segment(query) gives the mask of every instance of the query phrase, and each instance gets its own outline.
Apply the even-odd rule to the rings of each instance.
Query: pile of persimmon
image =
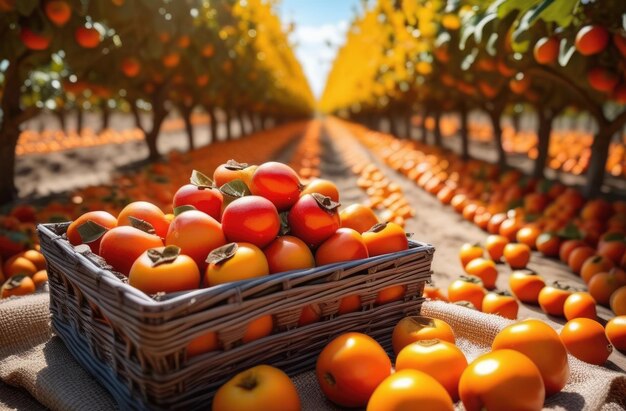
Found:
[[[363,205],[353,204],[339,212],[339,191],[329,180],[315,179],[304,185],[296,172],[286,164],[269,161],[258,166],[243,164],[232,160],[217,167],[211,178],[197,171],[193,171],[189,183],[182,186],[174,193],[171,206],[173,213],[167,214],[154,204],[144,201],[131,202],[117,216],[105,211],[89,211],[73,221],[67,229],[67,239],[75,246],[85,244],[117,272],[127,277],[130,285],[150,295],[207,287],[294,270],[305,270],[313,267],[361,259],[408,249],[407,236],[403,229],[393,222],[381,223],[374,212]],[[244,336],[244,342],[267,335],[272,329],[271,315],[255,320],[248,328],[255,336]],[[380,291],[376,303],[383,304],[403,298],[405,291],[404,286],[391,286]],[[304,325],[321,320],[319,306],[311,305],[303,309],[299,324]],[[339,313],[343,314],[361,309],[359,296],[347,296],[340,302]]]
[[[557,182],[527,178],[515,169],[500,173],[495,165],[475,160],[464,162],[454,155],[416,142],[400,141],[387,134],[367,131],[362,127],[347,124],[359,140],[392,167],[438,198],[442,204],[451,206],[466,219],[496,237],[490,237],[484,245],[497,251],[494,262],[504,256],[513,270],[525,268],[532,249],[547,257],[558,258],[585,282],[591,295],[598,303],[610,307],[616,315],[626,314],[626,249],[626,202],[600,199],[585,199],[579,191]],[[495,270],[488,261],[479,261],[471,265],[469,274],[480,272],[493,277]],[[508,257],[504,254],[505,246],[509,251]]]

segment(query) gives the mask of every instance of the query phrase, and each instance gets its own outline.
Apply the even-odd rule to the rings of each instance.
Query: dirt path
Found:
[[[414,234],[413,239],[429,243],[435,246],[436,250],[433,262],[433,280],[436,285],[446,291],[449,284],[464,273],[459,261],[458,252],[462,244],[481,242],[489,235],[473,224],[465,220],[450,207],[442,206],[436,198],[420,188],[416,184],[387,166],[378,158],[361,144],[355,137],[351,136],[351,151],[357,151],[368,157],[372,163],[378,166],[385,175],[400,185],[411,206],[416,210],[416,217],[407,220],[406,231]],[[345,206],[355,202],[364,202],[367,198],[366,193],[356,186],[357,178],[345,164],[342,153],[338,152],[333,138],[323,131],[322,139],[324,150],[321,169],[323,177],[336,182],[342,195],[341,202]],[[557,260],[548,259],[535,252],[532,257],[529,267],[543,276],[547,283],[558,280],[583,289],[584,283],[580,278],[572,274],[566,266]],[[565,324],[565,319],[545,315],[538,306],[520,304],[519,318],[548,318],[556,323]],[[509,290],[508,279],[511,269],[505,264],[498,264],[499,277],[496,284],[498,289]],[[615,352],[610,359],[622,368],[626,370],[626,356]],[[606,308],[598,306],[598,315],[606,320],[614,315]],[[349,131],[344,129],[344,134],[349,135]]]

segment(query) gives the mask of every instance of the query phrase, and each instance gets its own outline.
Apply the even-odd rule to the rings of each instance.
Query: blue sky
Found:
[[[283,23],[295,22],[295,29],[291,36],[292,41],[296,43],[296,54],[304,69],[314,94],[319,97],[323,90],[327,75],[338,48],[344,41],[346,31],[355,14],[355,10],[360,10],[360,0],[281,0],[277,6]]]

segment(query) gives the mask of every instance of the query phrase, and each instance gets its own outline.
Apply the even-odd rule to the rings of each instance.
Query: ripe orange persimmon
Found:
[[[79,245],[85,243],[88,245],[93,253],[98,254],[100,247],[100,242],[103,235],[110,229],[117,226],[118,222],[117,218],[105,211],[91,211],[81,215],[69,225],[66,233],[69,241],[73,245]],[[92,222],[81,228],[79,228],[88,222]]]
[[[553,64],[557,60],[559,52],[559,40],[555,37],[543,37],[536,42],[533,50],[533,54],[536,61],[540,64]]]
[[[356,231],[350,228],[339,228],[334,234],[323,242],[318,248],[315,253],[315,261],[317,266],[321,266],[338,262],[363,259],[369,257],[367,246],[361,235]]]
[[[487,237],[485,241],[485,248],[489,255],[491,259],[495,262],[499,262],[503,255],[504,247],[510,242],[506,237],[499,235],[492,234]]]
[[[273,317],[270,315],[265,315],[255,319],[248,324],[245,332],[242,338],[242,343],[248,343],[267,336],[271,334],[274,326]]]
[[[588,257],[581,266],[580,273],[581,278],[588,284],[592,277],[601,272],[607,272],[612,269],[615,265],[612,260],[606,257],[599,255],[593,255],[595,256]]]
[[[98,30],[92,27],[78,27],[75,32],[75,40],[81,47],[86,48],[93,48],[97,47],[100,43],[100,34]]]
[[[301,407],[299,396],[294,384],[286,374],[279,369],[266,365],[258,365],[236,375],[218,389],[213,400],[212,411],[237,411],[241,410],[260,411],[264,410],[287,411],[299,411]]]
[[[378,224],[363,233],[363,238],[368,250],[369,256],[374,256],[401,251],[408,249],[408,241],[405,233],[401,226],[392,222]]]
[[[530,259],[531,253],[530,247],[525,244],[515,243],[511,243],[506,245],[503,251],[504,258],[508,265],[513,269],[522,269],[526,267]]]
[[[249,165],[245,163],[240,163],[234,160],[230,160],[227,162],[220,165],[214,170],[213,177],[214,182],[217,187],[221,187],[230,182],[236,180],[242,180],[249,188],[251,185],[252,177],[257,168],[257,165]]]
[[[398,354],[403,348],[416,341],[437,339],[449,342],[455,344],[455,337],[454,332],[450,326],[444,321],[439,319],[422,316],[409,316],[400,320],[393,329],[392,336],[392,345],[395,353]]]
[[[484,249],[477,244],[464,243],[459,251],[459,255],[461,262],[461,264],[464,268],[471,260],[478,258],[482,258],[484,255]]]
[[[512,319],[517,319],[519,307],[519,304],[511,294],[505,291],[499,292],[490,292],[486,294],[482,301],[482,312],[486,313],[499,315],[505,318]]]
[[[588,25],[581,28],[576,35],[575,45],[578,52],[586,56],[596,54],[602,52],[607,47],[609,40],[609,33],[605,27],[598,25]]]
[[[311,247],[316,247],[334,234],[341,225],[340,218],[338,212],[339,203],[333,202],[330,198],[317,193],[302,195],[289,211],[288,218],[289,225],[291,229],[291,233],[301,239]]]
[[[459,276],[461,277],[451,283],[448,288],[448,298],[450,302],[459,302],[466,301],[471,303],[477,310],[482,311],[482,301],[487,292],[483,286],[482,282],[478,277],[472,276]]]
[[[4,263],[3,268],[4,277],[8,278],[19,275],[24,275],[31,276],[39,270],[33,261],[25,257],[25,252],[21,252],[16,254],[10,258]]]
[[[53,0],[45,2],[45,8],[44,8],[46,15],[51,22],[58,27],[62,27],[68,22],[71,17],[71,8],[69,4],[65,1],[61,0]]]
[[[223,201],[223,195],[218,189],[200,186],[193,184],[186,184],[177,190],[173,197],[173,208],[176,209],[178,207],[188,205],[192,206],[198,210],[203,212],[214,218],[215,220],[220,221]]]
[[[587,292],[575,292],[568,296],[564,303],[564,316],[567,320],[571,320],[575,318],[586,318],[595,319],[597,318],[596,305],[595,299]]]
[[[365,407],[373,393],[380,383],[391,374],[391,362],[384,349],[373,339],[365,334],[350,332],[341,335],[330,342],[322,351],[318,357],[316,367],[316,374],[321,389],[327,398],[338,405],[346,407]]]
[[[147,294],[155,294],[161,292],[171,292],[191,290],[199,288],[201,279],[199,268],[192,258],[186,255],[180,254],[181,249],[176,246],[163,247],[147,250],[135,261],[130,270],[128,278],[129,284]]]
[[[208,265],[204,277],[204,283],[208,286],[212,286],[229,282],[264,276],[269,274],[269,269],[266,257],[260,249],[251,243],[240,242],[238,243],[230,243],[215,249],[208,256],[207,261]]]
[[[379,223],[378,217],[376,215],[369,207],[361,204],[353,204],[340,211],[341,226],[347,228],[351,228],[360,233],[367,231],[375,225]]]
[[[586,243],[581,240],[577,239],[573,239],[571,240],[567,240],[562,243],[559,250],[559,259],[563,262],[567,264],[567,262],[572,251],[580,247],[586,246]]]
[[[302,186],[298,175],[292,168],[282,163],[276,162],[267,162],[262,164],[257,168],[252,176],[250,190],[254,195],[263,197],[272,202],[278,211],[284,211],[290,209],[300,197]]]
[[[296,237],[292,236],[279,236],[266,247],[262,249],[267,259],[270,273],[275,273],[287,271],[311,268],[315,266],[315,259],[310,249],[303,241]]]
[[[319,178],[315,178],[307,184],[302,190],[301,195],[307,194],[318,193],[331,198],[333,201],[338,202],[339,200],[339,191],[336,185],[332,182],[328,180]]]
[[[538,302],[542,310],[547,314],[558,316],[564,316],[564,305],[566,300],[573,292],[572,288],[566,285],[564,285],[558,282],[553,282],[553,283],[545,286],[540,292],[538,296]]]
[[[605,327],[605,333],[611,344],[618,350],[622,351],[626,351],[626,316],[617,316],[608,321]]]
[[[195,338],[190,341],[186,348],[187,352],[187,357],[190,358],[210,351],[214,351],[219,349],[219,343],[217,335],[214,331],[210,331]]]
[[[338,309],[338,313],[339,315],[358,311],[362,308],[360,296],[358,295],[348,295],[350,296],[343,297],[340,301]]]
[[[465,271],[469,274],[477,277],[481,279],[485,288],[490,289],[495,288],[495,284],[498,274],[495,263],[491,260],[489,260],[482,258],[476,258],[469,262],[465,267]]]
[[[367,404],[367,411],[392,411],[413,410],[420,409],[438,411],[451,411],[455,408],[453,402],[449,394],[443,386],[432,376],[427,373],[412,369],[403,369],[386,378],[376,388]]]
[[[202,271],[206,265],[206,258],[211,251],[225,244],[226,240],[220,223],[207,214],[197,210],[190,210],[182,213],[175,217],[172,221],[167,232],[165,245],[175,245],[181,248],[181,253],[190,256]]]
[[[513,271],[509,278],[509,287],[516,298],[523,302],[533,304],[537,304],[539,294],[546,284],[542,277],[531,271]]]
[[[527,226],[523,227],[517,232],[516,237],[517,242],[523,244],[527,245],[531,249],[536,249],[536,243],[537,239],[542,232],[535,226]]]
[[[133,57],[127,57],[122,60],[121,67],[122,71],[126,77],[133,78],[137,76],[141,70],[141,65],[137,59]]]
[[[464,354],[455,344],[448,341],[437,339],[430,340],[421,340],[411,343],[402,349],[397,356],[395,366],[396,372],[407,369],[421,371],[435,378],[446,390],[454,402],[458,400],[458,384],[461,376],[468,364]]]
[[[626,315],[626,286],[622,286],[616,290],[611,294],[610,301],[610,308],[617,316]]]
[[[547,396],[561,391],[566,384],[570,373],[566,349],[555,330],[544,322],[536,319],[527,319],[505,327],[497,334],[492,343],[492,350],[511,349],[526,355],[538,368],[542,376]]]
[[[154,230],[154,234],[162,238],[165,238],[168,232],[169,224],[162,210],[154,204],[144,201],[137,201],[128,204],[121,210],[117,218],[118,226],[136,226],[138,220],[146,222],[150,224]]]
[[[611,294],[619,288],[626,285],[626,274],[622,269],[614,268],[606,272],[602,272],[595,274],[587,284],[589,293],[595,299],[597,303],[605,306],[609,306]]]
[[[22,27],[20,33],[20,39],[25,46],[26,47],[31,50],[44,50],[48,48],[51,42],[51,36],[37,33],[26,27]]]
[[[581,360],[590,364],[601,365],[605,363],[612,351],[612,347],[606,336],[604,328],[601,324],[594,320],[587,318],[578,318],[568,321],[560,331],[560,338],[567,349],[572,355]]]
[[[44,269],[43,269],[32,275],[31,279],[32,279],[34,283],[36,288],[39,288],[40,286],[48,281],[48,275],[46,270]]]
[[[536,240],[535,245],[536,249],[540,252],[545,256],[551,257],[555,257],[559,255],[559,251],[561,242],[558,236],[548,232],[546,232],[539,235]]]
[[[406,292],[406,286],[402,285],[392,285],[394,286],[387,287],[378,292],[376,297],[375,304],[380,305],[385,304],[403,299]]]
[[[595,255],[595,249],[589,246],[583,246],[575,249],[571,252],[568,258],[567,263],[571,270],[576,274],[580,274],[582,267],[586,260]]]
[[[280,219],[276,208],[271,201],[263,197],[252,195],[239,198],[230,203],[224,210],[222,217],[222,226],[224,234],[229,241],[234,242],[248,242],[262,248],[266,246],[276,238],[280,229]]]
[[[298,321],[298,326],[303,326],[314,323],[320,321],[321,317],[321,310],[318,304],[311,304],[306,306],[302,309],[301,314]]]
[[[36,288],[35,284],[29,275],[25,275],[20,274],[12,277],[5,281],[2,285],[0,289],[0,298],[7,298],[13,296],[21,296],[31,294],[35,292]]]
[[[113,269],[127,276],[133,264],[138,257],[148,249],[163,247],[163,242],[160,237],[145,232],[136,228],[129,226],[118,226],[111,229],[102,236],[98,255],[105,259],[107,263],[111,265]]]

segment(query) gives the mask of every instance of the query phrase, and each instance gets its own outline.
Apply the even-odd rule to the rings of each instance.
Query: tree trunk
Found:
[[[101,127],[100,132],[101,132],[109,128],[110,120],[110,110],[107,104],[103,104],[101,107],[102,112],[101,113]]]
[[[67,128],[66,113],[65,109],[60,109],[53,112],[59,121],[60,129],[65,133],[67,132]]]
[[[460,126],[461,148],[461,156],[464,161],[466,161],[470,159],[469,150],[469,138],[468,115],[468,111],[466,107],[462,107],[460,111]]]
[[[612,134],[606,130],[606,127],[599,126],[599,132],[595,135],[591,149],[591,156],[588,170],[586,174],[587,181],[585,186],[584,193],[587,198],[591,198],[595,197],[601,193],[601,188],[604,181],[606,166]]]
[[[76,133],[80,136],[83,128],[84,118],[84,111],[80,105],[77,109],[76,128]]]
[[[395,137],[398,137],[398,132],[396,119],[393,113],[390,113],[387,118],[388,118],[389,124],[389,134],[390,134]]]
[[[254,132],[252,125],[252,120],[250,114],[250,112],[246,110],[242,112],[242,122],[244,126],[244,131],[246,135],[251,134]]]
[[[490,111],[489,114],[491,120],[493,131],[494,143],[495,143],[498,155],[498,164],[501,169],[505,169],[507,165],[506,162],[506,153],[503,146],[502,137],[502,130],[500,122],[501,116],[501,110],[496,110],[494,111]]]
[[[225,116],[226,136],[226,140],[232,140],[232,129],[231,124],[232,120],[231,111],[230,109],[224,109]]]
[[[437,110],[434,116],[434,129],[433,133],[434,137],[434,145],[438,147],[443,147],[442,135],[440,125],[441,116],[441,112]]]
[[[133,116],[135,127],[139,129],[145,133],[145,130],[142,124],[140,115],[139,110],[136,105],[136,102],[132,101],[134,102],[130,102],[131,108],[131,112]]]
[[[20,132],[19,125],[12,122],[9,122],[4,119],[0,128],[0,205],[5,204],[15,199],[17,195],[17,191],[15,183],[15,152]]]
[[[425,144],[429,143],[428,142],[428,130],[426,124],[428,116],[428,111],[423,111],[422,115],[421,128],[421,141]]]
[[[413,139],[412,134],[413,134],[412,117],[412,113],[410,110],[405,113],[404,119],[405,131],[405,138],[411,140]]]
[[[247,134],[246,129],[245,122],[242,110],[235,110],[235,117],[239,127],[239,132],[238,137],[242,137],[243,135]]]
[[[152,126],[149,132],[144,135],[149,152],[148,159],[151,163],[160,160],[161,156],[159,152],[157,143],[162,124],[167,116],[168,113],[164,106],[165,97],[167,89],[167,85],[161,85],[159,89],[153,94],[151,102],[153,113],[152,122]]]
[[[541,180],[544,176],[544,171],[548,157],[550,140],[553,121],[553,114],[546,111],[539,107],[537,111],[538,115],[538,129],[537,133],[538,137],[538,155],[535,161],[533,171],[533,177]]]
[[[512,126],[516,134],[520,132],[521,124],[521,113],[517,112],[514,112],[512,115]]]
[[[188,107],[183,105],[179,108],[184,121],[188,144],[188,151],[191,151],[195,149],[194,133],[194,129],[191,120],[192,111],[192,107]]]
[[[215,114],[215,110],[213,107],[205,106],[205,110],[209,118],[209,122],[208,127],[209,125],[210,141],[212,143],[216,141],[217,141],[218,136],[217,135],[217,123]]]

